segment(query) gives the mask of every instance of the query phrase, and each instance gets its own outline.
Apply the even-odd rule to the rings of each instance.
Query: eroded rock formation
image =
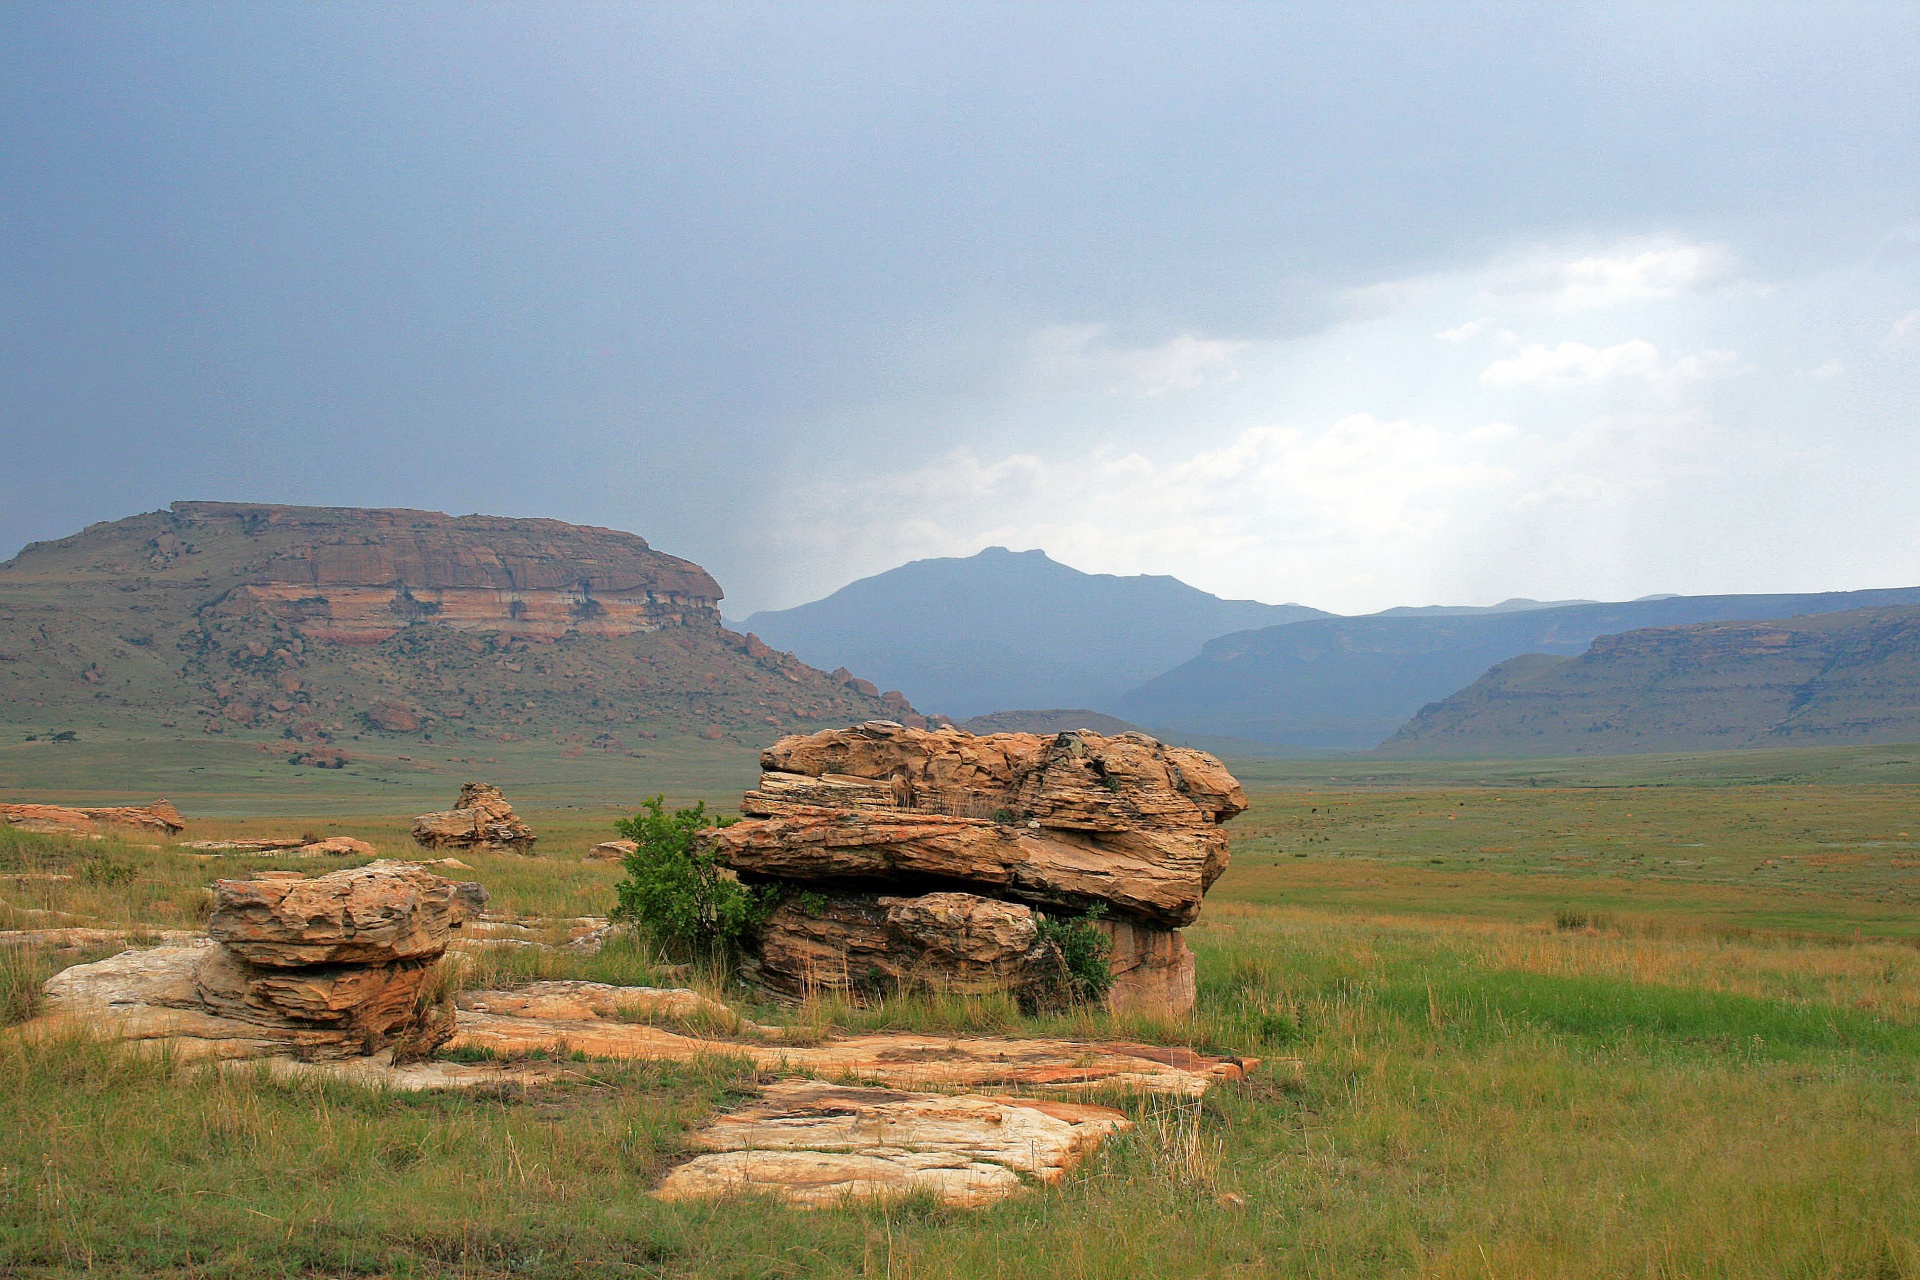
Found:
[[[447,948],[450,934],[482,889],[452,882],[407,863],[379,862],[310,879],[291,873],[266,873],[249,880],[216,880],[208,940],[182,945],[130,950],[104,961],[63,970],[46,983],[48,1027],[81,1026],[138,1040],[165,1040],[187,1053],[229,1057],[287,1052],[304,1059],[345,1059],[391,1049],[403,1057],[426,1055],[454,1034],[453,1011],[431,999],[436,963]]]
[[[691,562],[654,550],[636,534],[552,521],[391,509],[317,508],[183,501],[172,512],[192,525],[231,524],[251,534],[295,532],[299,539],[223,599],[220,612],[280,619],[311,639],[360,644],[378,644],[414,621],[429,620],[453,627],[550,638],[569,632],[611,637],[696,621],[719,623],[720,588],[706,571]]]
[[[1039,936],[1035,914],[1072,915],[1098,908],[1112,947],[1114,1009],[1182,1014],[1194,1001],[1193,958],[1175,930],[1196,918],[1204,895],[1228,865],[1228,840],[1220,824],[1246,808],[1244,791],[1220,762],[1205,753],[1163,744],[1144,734],[972,735],[958,729],[918,730],[885,721],[856,728],[784,738],[762,754],[762,782],[741,804],[749,820],[706,834],[723,862],[747,880],[778,883],[790,890],[762,933],[753,973],[771,991],[793,996],[815,988],[882,987],[918,982],[1032,991],[1057,978],[1059,958]]]
[[[419,815],[412,823],[411,834],[416,842],[429,849],[460,849],[506,851],[529,853],[537,838],[529,827],[517,817],[499,789],[489,784],[467,783],[462,787],[455,809]]]

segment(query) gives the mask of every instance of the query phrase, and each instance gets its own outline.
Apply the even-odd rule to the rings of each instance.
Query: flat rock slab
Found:
[[[1196,1097],[1216,1082],[1242,1079],[1258,1060],[1207,1056],[1182,1048],[1118,1042],[890,1033],[855,1034],[812,1046],[694,1036],[639,1021],[617,1007],[622,995],[607,995],[589,1003],[559,988],[594,985],[537,983],[509,991],[463,992],[450,1049],[485,1050],[504,1058],[561,1049],[594,1057],[679,1060],[713,1056],[744,1058],[764,1072],[799,1071],[830,1078],[876,1081],[898,1088],[1067,1090],[1099,1086]],[[610,992],[637,992],[649,989],[609,988]]]
[[[1132,1127],[1117,1109],[1052,1101],[970,1095],[950,1096],[785,1079],[733,1112],[722,1114],[693,1136],[693,1145],[707,1152],[672,1170],[654,1194],[665,1201],[760,1194],[805,1207],[829,1207],[847,1202],[928,1194],[943,1203],[966,1207],[985,1205],[1021,1191],[1024,1176],[1047,1185],[1058,1181],[1109,1135]]]

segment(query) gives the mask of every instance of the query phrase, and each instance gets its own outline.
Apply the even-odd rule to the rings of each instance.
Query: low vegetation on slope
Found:
[[[354,756],[353,736],[380,743],[498,744],[544,739],[564,751],[626,753],[650,738],[728,740],[750,747],[792,729],[911,714],[911,707],[845,672],[832,676],[719,625],[718,589],[699,567],[653,551],[636,536],[560,524],[396,511],[177,504],[175,509],[100,525],[58,542],[36,544],[0,567],[0,723],[51,733],[108,729],[277,741],[303,766],[336,767]]]
[[[1709,750],[1816,742],[1898,743],[1920,737],[1920,608],[1900,607],[1784,619],[1778,622],[1709,624],[1640,630],[1602,637],[1574,659],[1533,653],[1502,663],[1466,689],[1425,708],[1380,748],[1382,754],[1562,755]]]

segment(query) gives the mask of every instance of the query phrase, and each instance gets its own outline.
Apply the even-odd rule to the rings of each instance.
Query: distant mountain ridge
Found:
[[[1424,708],[1379,749],[1386,755],[1573,755],[1799,745],[1806,743],[1876,743],[1920,740],[1920,609],[1909,605],[1758,622],[1714,623],[1637,630],[1599,637],[1576,658],[1527,653],[1497,665],[1469,687]]]
[[[970,557],[920,560],[853,583],[820,600],[786,610],[756,613],[740,624],[769,643],[826,670],[846,666],[885,687],[899,689],[921,709],[961,718],[1015,708],[1105,708],[1121,694],[1197,654],[1207,641],[1230,632],[1331,615],[1305,606],[1220,599],[1171,577],[1088,574],[1059,563],[1038,550],[1018,552],[995,546]]]
[[[1227,635],[1208,642],[1199,656],[1110,702],[1092,705],[1160,732],[1245,740],[1293,750],[1356,751],[1379,746],[1427,704],[1439,701],[1477,680],[1494,665],[1530,652],[1574,656],[1600,636],[1644,628],[1706,622],[1771,619],[1920,603],[1920,587],[1868,591],[1772,595],[1684,596],[1501,612],[1324,617]]]

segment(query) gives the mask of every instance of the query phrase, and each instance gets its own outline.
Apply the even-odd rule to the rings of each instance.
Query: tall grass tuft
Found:
[[[41,948],[0,944],[0,1027],[19,1025],[39,1014],[43,1001],[42,984],[60,968]]]

